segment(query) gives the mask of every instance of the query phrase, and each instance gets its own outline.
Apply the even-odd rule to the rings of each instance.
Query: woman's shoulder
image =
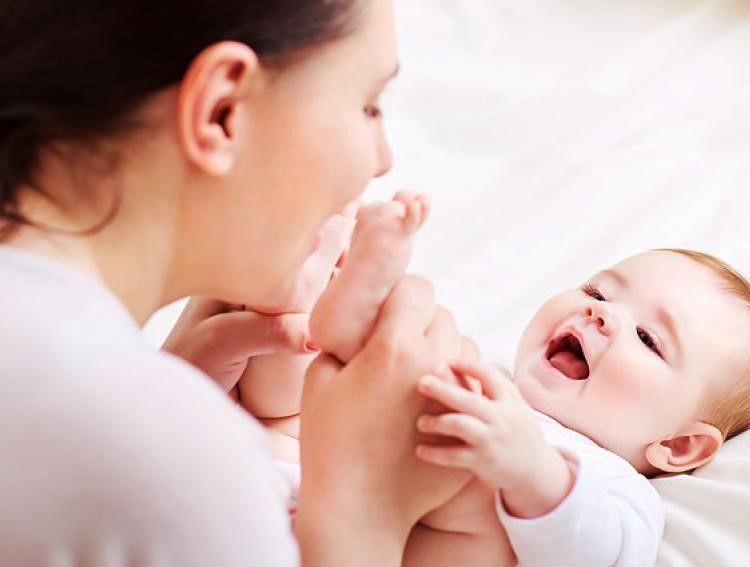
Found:
[[[296,550],[286,514],[286,487],[275,472],[262,429],[201,373],[183,361],[150,348],[118,303],[84,281],[51,280],[47,273],[15,278],[27,287],[12,300],[7,283],[0,286],[0,306],[5,315],[0,330],[3,365],[0,371],[0,437],[4,466],[0,468],[0,506],[13,521],[0,529],[0,545],[6,559],[14,554],[49,554],[53,545],[79,563],[99,563],[103,553],[121,553],[166,565],[296,565]]]
[[[190,372],[166,359],[152,365],[172,374],[162,381],[156,373],[139,376],[154,381],[148,389],[146,379],[112,379],[101,366],[98,386],[63,388],[61,383],[51,387],[31,382],[12,399],[5,397],[0,415],[0,440],[5,464],[0,472],[0,486],[13,488],[0,494],[0,505],[14,524],[0,530],[0,548],[17,550],[24,546],[42,552],[47,545],[65,549],[79,563],[98,562],[92,559],[108,552],[159,557],[159,565],[296,565],[296,549],[286,515],[286,488],[277,476],[257,428],[208,384],[192,383]],[[31,532],[23,526],[36,526]]]

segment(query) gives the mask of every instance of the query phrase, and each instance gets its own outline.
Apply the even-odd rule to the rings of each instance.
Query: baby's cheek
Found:
[[[520,339],[517,353],[519,357],[524,356],[534,349],[544,347],[547,341],[551,340],[553,334],[558,328],[566,317],[570,312],[570,308],[566,299],[566,294],[559,294],[547,300],[537,312],[533,316],[524,330]]]
[[[602,372],[598,374],[600,382],[597,386],[598,388],[602,405],[618,412],[627,412],[638,411],[650,405],[659,389],[658,380],[647,368],[629,367],[620,363],[610,365],[606,368],[601,368]]]

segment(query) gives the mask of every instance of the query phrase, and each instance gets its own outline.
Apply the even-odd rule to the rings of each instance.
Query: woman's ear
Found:
[[[181,84],[177,108],[180,143],[191,163],[207,174],[217,176],[225,174],[232,168],[235,159],[237,134],[236,124],[238,107],[260,73],[259,61],[254,51],[243,43],[224,41],[212,45],[199,54],[192,63]]]
[[[697,421],[682,429],[672,437],[651,443],[646,449],[646,459],[654,467],[664,472],[671,473],[679,473],[688,471],[698,467],[710,461],[722,445],[723,441],[722,435],[716,427],[703,422]]]

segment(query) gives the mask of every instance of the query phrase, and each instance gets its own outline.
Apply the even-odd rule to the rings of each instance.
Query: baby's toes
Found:
[[[404,226],[408,232],[413,232],[419,229],[427,218],[429,211],[429,198],[423,194],[415,194],[406,206],[406,213],[403,220]]]
[[[396,193],[393,198],[393,201],[402,202],[404,206],[408,207],[410,203],[416,199],[421,195],[417,191],[409,190],[401,190]]]
[[[391,219],[399,219],[405,216],[406,212],[406,205],[399,201],[388,201],[384,202],[374,202],[360,209],[357,215],[357,224],[364,226],[386,224],[392,222]]]
[[[426,221],[429,215],[431,208],[431,203],[430,199],[428,195],[421,192],[417,197],[417,201],[420,206],[420,226]]]

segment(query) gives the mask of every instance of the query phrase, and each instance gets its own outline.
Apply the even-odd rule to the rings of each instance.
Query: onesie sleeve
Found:
[[[543,516],[531,519],[522,519],[510,515],[504,507],[499,492],[496,498],[497,513],[506,530],[521,567],[644,567],[654,564],[664,524],[663,509],[658,495],[647,479],[623,461],[622,467],[603,461],[593,463],[591,459],[582,460],[569,451],[561,450],[577,478],[569,495],[554,510]]]

